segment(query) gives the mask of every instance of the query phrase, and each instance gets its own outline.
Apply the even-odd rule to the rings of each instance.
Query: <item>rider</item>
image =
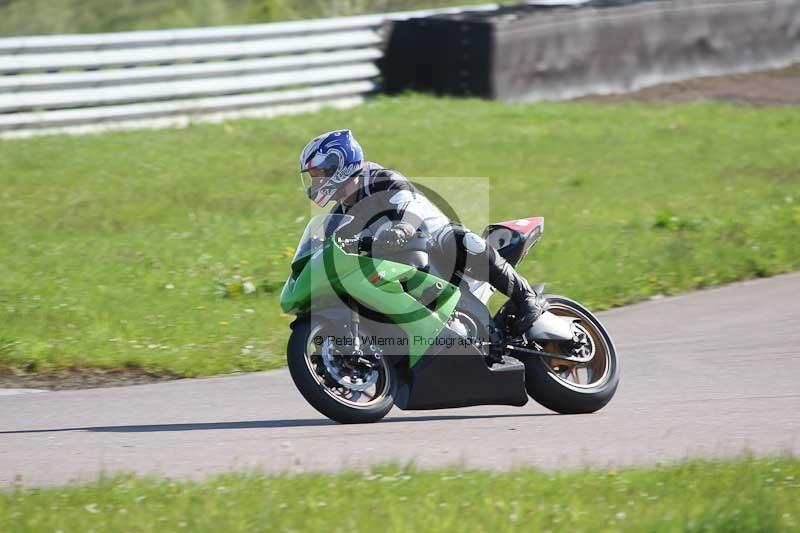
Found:
[[[364,160],[363,150],[349,130],[337,130],[320,135],[309,142],[300,154],[301,180],[309,198],[322,208],[335,199],[331,213],[353,215],[356,219],[347,225],[356,227],[361,237],[389,248],[400,248],[417,233],[430,236],[434,249],[432,255],[442,259],[464,257],[464,261],[454,263],[455,272],[458,277],[465,271],[474,279],[487,282],[515,303],[518,319],[515,329],[518,334],[526,331],[546,309],[547,303],[543,296],[535,292],[526,280],[491,246],[483,239],[460,224],[449,219],[401,174]]]

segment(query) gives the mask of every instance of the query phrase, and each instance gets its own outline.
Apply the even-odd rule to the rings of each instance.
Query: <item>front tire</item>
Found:
[[[571,414],[592,413],[604,407],[611,399],[615,393],[619,383],[620,369],[614,345],[607,331],[597,318],[587,309],[573,300],[558,295],[547,295],[551,313],[579,319],[578,325],[587,336],[594,352],[594,358],[589,363],[579,364],[553,358],[534,356],[525,359],[526,375],[526,389],[532,398],[545,407],[561,414]],[[554,342],[542,346],[546,352],[565,354],[564,347]]]
[[[374,390],[353,390],[341,385],[332,376],[319,352],[326,347],[315,341],[315,337],[325,339],[334,334],[334,326],[326,323],[312,323],[309,318],[300,318],[294,324],[287,348],[287,363],[293,380],[299,391],[309,404],[326,417],[338,422],[346,424],[375,422],[380,420],[392,409],[397,386],[397,380],[394,366],[386,359],[381,357],[375,371],[378,375],[374,384]]]

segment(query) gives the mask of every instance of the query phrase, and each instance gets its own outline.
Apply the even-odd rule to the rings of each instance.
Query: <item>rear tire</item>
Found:
[[[570,365],[556,359],[534,356],[523,358],[526,369],[526,388],[529,395],[536,401],[545,407],[561,414],[571,414],[592,413],[602,408],[611,400],[619,384],[620,370],[615,348],[611,339],[603,325],[590,311],[573,300],[558,295],[546,295],[551,307],[550,312],[563,316],[577,317],[581,319],[580,323],[594,343],[595,357],[588,365]],[[578,377],[580,372],[585,372],[587,384],[569,380],[572,375]],[[561,353],[554,343],[545,347],[545,351],[552,353]]]
[[[338,398],[333,388],[325,384],[331,380],[324,375],[324,370],[315,371],[315,365],[310,362],[313,354],[309,354],[309,347],[313,342],[313,336],[324,335],[328,324],[312,324],[308,318],[301,318],[294,323],[293,330],[288,342],[287,351],[287,363],[293,380],[299,391],[309,404],[326,417],[343,424],[369,423],[381,420],[393,407],[397,384],[395,369],[386,359],[381,359],[380,378],[376,385],[376,391],[380,390],[380,395],[376,394],[376,398],[362,406],[343,397]]]

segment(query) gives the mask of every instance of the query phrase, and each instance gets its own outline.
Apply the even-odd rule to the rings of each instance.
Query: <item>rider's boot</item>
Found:
[[[534,323],[547,309],[547,302],[540,290],[536,290],[530,286],[526,279],[519,275],[512,265],[491,247],[487,247],[489,251],[489,283],[500,292],[510,298],[514,303],[516,308],[517,320],[511,329],[514,334],[521,334],[528,330]]]

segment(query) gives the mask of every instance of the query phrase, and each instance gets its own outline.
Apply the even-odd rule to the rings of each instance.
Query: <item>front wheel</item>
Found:
[[[573,300],[558,295],[547,295],[550,312],[556,315],[578,319],[575,325],[581,345],[566,347],[563,343],[549,342],[542,346],[544,352],[565,355],[574,355],[577,348],[582,356],[593,355],[588,363],[578,363],[552,358],[535,356],[525,359],[526,375],[526,388],[530,396],[542,405],[561,414],[574,414],[595,412],[603,407],[611,400],[619,384],[620,370],[614,345],[603,325],[590,311]]]
[[[309,318],[300,318],[295,323],[287,347],[287,361],[291,376],[300,393],[317,411],[329,418],[341,423],[369,423],[381,420],[392,408],[397,385],[394,368],[387,359],[373,353],[366,353],[359,357],[346,352],[350,347],[337,348],[335,340],[342,338],[333,325],[326,323],[312,323]]]

